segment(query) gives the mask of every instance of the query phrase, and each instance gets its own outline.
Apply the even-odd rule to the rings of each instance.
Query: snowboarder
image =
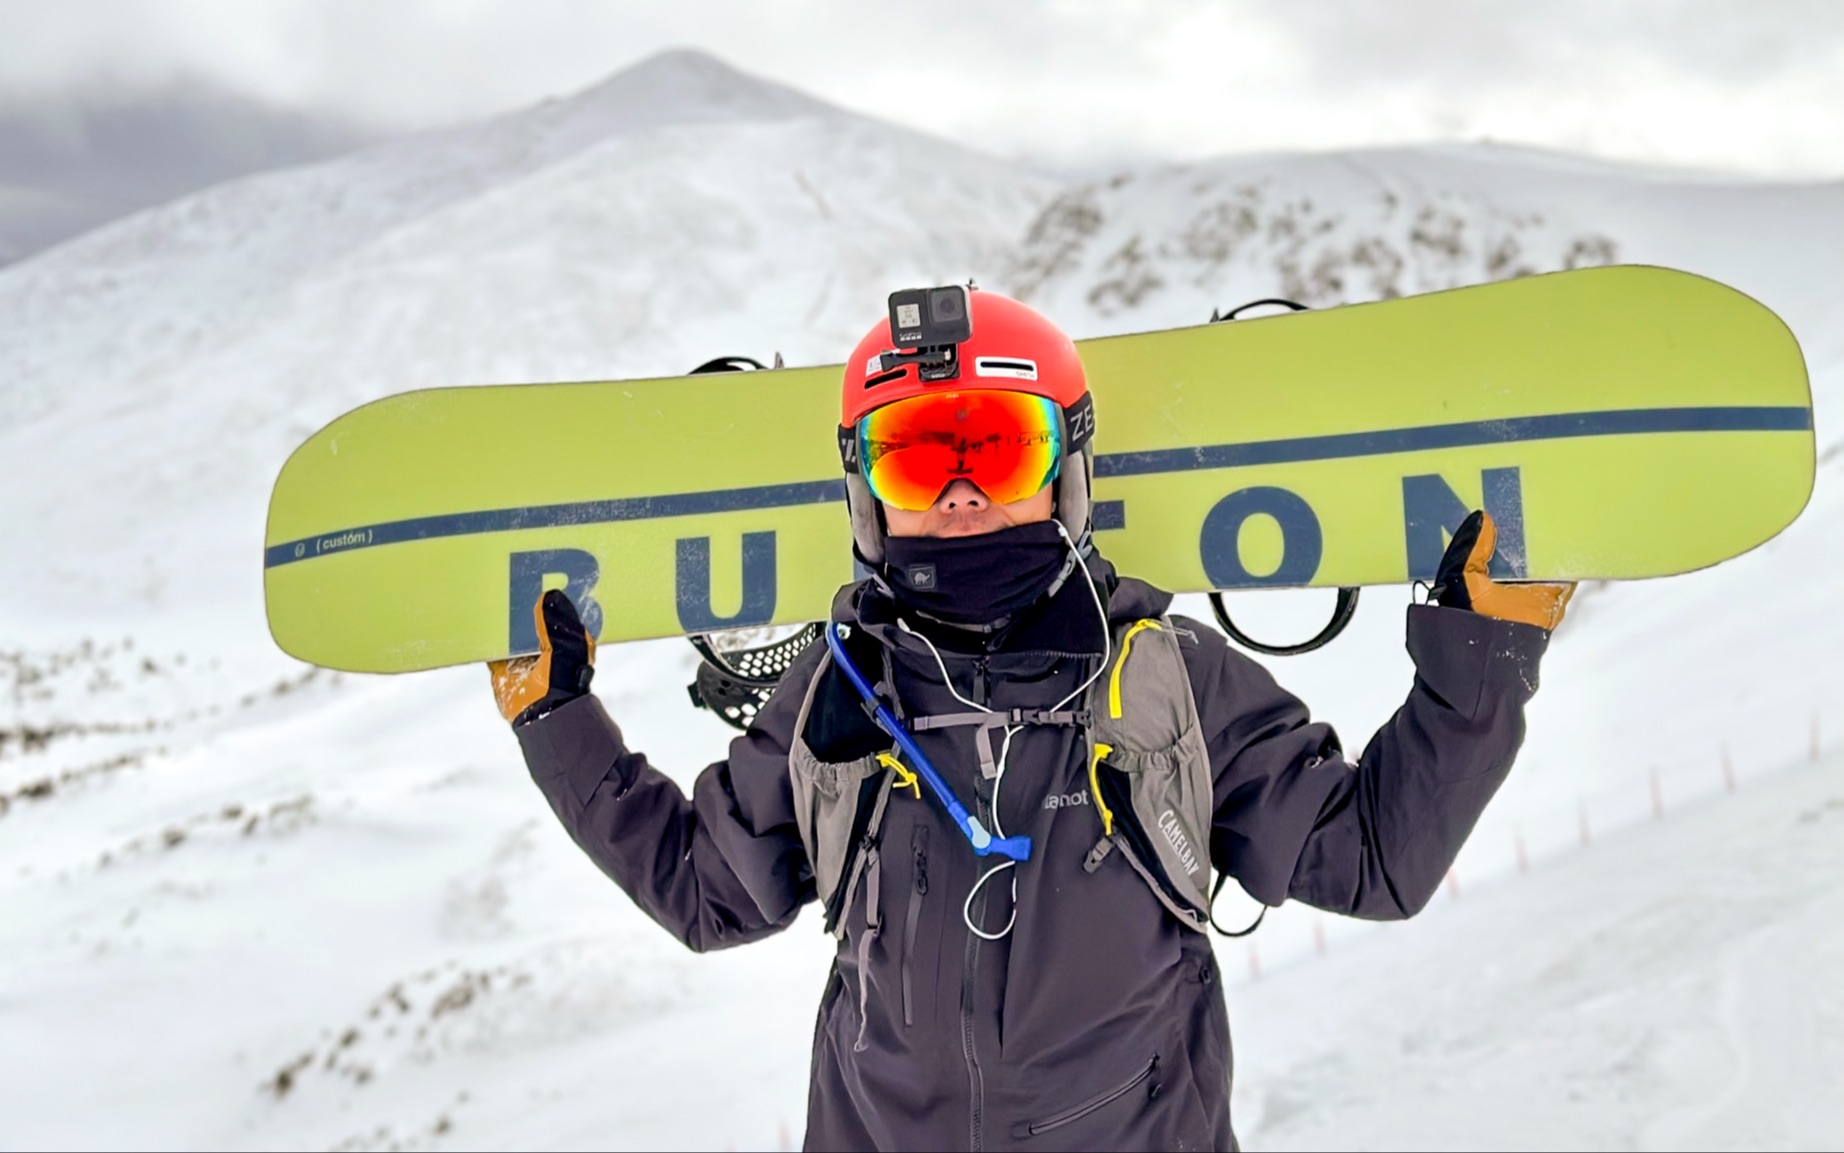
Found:
[[[1168,612],[1170,595],[1116,571],[1093,548],[1089,513],[1094,413],[1072,341],[1033,309],[994,293],[934,289],[892,296],[891,318],[868,333],[845,366],[840,434],[855,552],[871,576],[839,591],[826,640],[801,656],[727,758],[705,769],[688,796],[632,749],[589,689],[595,647],[566,596],[550,591],[535,606],[542,653],[492,665],[493,688],[537,783],[579,846],[652,917],[694,951],[744,944],[787,928],[810,900],[840,943],[814,1037],[806,1148],[1232,1149],[1228,1018],[1208,936],[1212,868],[1270,907],[1289,899],[1372,920],[1410,917],[1429,901],[1518,750],[1541,655],[1574,586],[1493,582],[1494,525],[1477,511],[1454,533],[1428,603],[1408,608],[1407,643],[1417,673],[1404,705],[1352,762],[1333,731],[1206,625]]]

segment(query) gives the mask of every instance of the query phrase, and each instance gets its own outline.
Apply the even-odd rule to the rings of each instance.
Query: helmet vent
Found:
[[[866,379],[863,387],[869,389],[901,378],[908,374],[908,366],[905,365],[879,374]]]
[[[1020,358],[978,357],[975,362],[975,375],[985,377],[998,377],[1034,381],[1038,380],[1038,369],[1035,361]]]

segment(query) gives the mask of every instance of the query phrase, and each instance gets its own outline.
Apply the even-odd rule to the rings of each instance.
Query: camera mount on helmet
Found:
[[[972,325],[968,286],[952,286],[897,290],[888,297],[890,329],[896,349],[884,351],[877,359],[878,373],[900,368],[913,357],[920,381],[932,383],[960,378],[958,346],[972,337]]]

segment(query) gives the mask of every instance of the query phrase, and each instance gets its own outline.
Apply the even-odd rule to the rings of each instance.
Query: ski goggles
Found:
[[[930,508],[947,486],[959,478],[969,480],[994,502],[1008,504],[1033,496],[1058,475],[1066,438],[1061,408],[1049,398],[1008,390],[969,390],[925,394],[891,402],[863,416],[855,426],[859,468],[875,498],[899,509],[918,512]]]

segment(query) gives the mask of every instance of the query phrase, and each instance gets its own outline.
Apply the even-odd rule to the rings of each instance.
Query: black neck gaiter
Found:
[[[1001,624],[1048,593],[1070,560],[1070,551],[1054,523],[1046,521],[1006,528],[991,533],[953,538],[887,537],[884,573],[899,605],[953,624],[978,627]]]

